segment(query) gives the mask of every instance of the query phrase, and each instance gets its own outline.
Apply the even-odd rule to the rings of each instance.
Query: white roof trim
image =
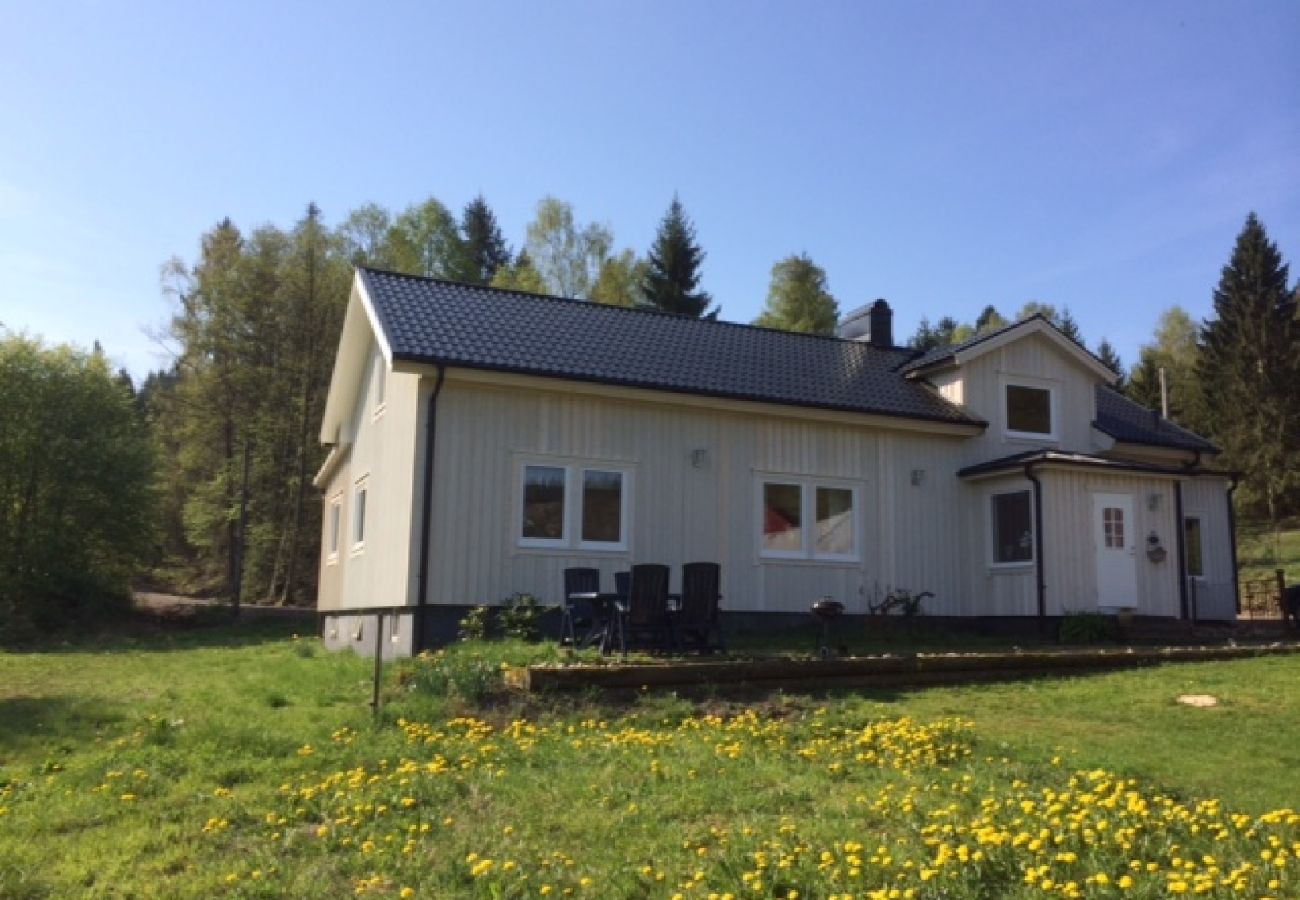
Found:
[[[359,271],[354,274],[354,291],[359,297],[370,323],[371,329],[389,369],[391,370],[393,361],[391,349],[363,280]]]
[[[928,366],[909,373],[909,377],[915,377],[930,369],[964,364],[1000,348],[1034,334],[1040,334],[1050,339],[1069,356],[1103,380],[1107,384],[1114,384],[1117,375],[1085,349],[1066,336],[1042,317],[1036,315],[1006,329],[1000,333],[978,342]]]
[[[348,456],[350,452],[351,444],[341,444],[332,446],[326,458],[312,480],[313,486],[319,489],[323,489],[329,479],[337,468]]]
[[[348,438],[344,431],[350,419],[364,377],[372,346],[377,344],[388,369],[392,369],[392,358],[390,346],[381,328],[372,303],[358,272],[354,277],[337,349],[320,430],[319,440],[324,444],[344,443]]]

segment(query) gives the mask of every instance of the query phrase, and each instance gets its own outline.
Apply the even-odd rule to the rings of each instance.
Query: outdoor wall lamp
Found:
[[[925,475],[925,469],[912,469],[910,473],[910,481],[913,486],[919,486],[923,483]]]
[[[705,448],[698,448],[691,451],[690,457],[692,466],[697,469],[702,469],[707,466],[709,457],[709,451]]]
[[[1147,536],[1147,545],[1146,554],[1149,560],[1155,563],[1163,562],[1167,555],[1167,550],[1162,546],[1161,539],[1154,530]]]
[[[1147,506],[1149,511],[1155,511],[1160,508],[1161,496],[1159,493],[1150,493],[1147,498]]]

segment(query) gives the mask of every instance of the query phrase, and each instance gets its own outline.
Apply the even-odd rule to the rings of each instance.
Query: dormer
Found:
[[[1097,418],[1096,393],[1099,385],[1114,383],[1115,374],[1084,347],[1068,337],[1038,314],[1007,327],[971,339],[963,343],[931,350],[903,367],[904,376],[930,383],[943,397],[990,424],[984,435],[972,441],[971,458],[986,459],[1045,449],[1092,453],[1102,450],[1092,424]]]

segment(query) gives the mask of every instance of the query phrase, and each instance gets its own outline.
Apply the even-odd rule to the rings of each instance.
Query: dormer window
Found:
[[[1008,437],[1038,440],[1055,440],[1057,436],[1056,425],[1055,390],[1052,386],[1009,381],[1004,384],[1004,397],[1005,430]]]

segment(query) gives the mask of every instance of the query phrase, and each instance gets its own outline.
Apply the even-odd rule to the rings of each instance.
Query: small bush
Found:
[[[518,593],[507,599],[500,612],[499,619],[505,636],[531,642],[539,639],[541,635],[540,618],[548,609],[539,605],[535,597],[527,593]]]
[[[458,624],[458,638],[462,641],[480,641],[488,639],[491,635],[492,629],[492,609],[484,604],[471,608]]]
[[[431,655],[423,654],[415,660],[411,669],[403,673],[401,680],[411,690],[433,696],[461,700],[470,704],[479,704],[503,688],[500,664],[477,653],[450,653],[440,651]]]
[[[1096,612],[1068,612],[1061,620],[1058,636],[1060,642],[1064,644],[1094,644],[1114,641],[1117,637],[1116,623],[1113,618]]]

